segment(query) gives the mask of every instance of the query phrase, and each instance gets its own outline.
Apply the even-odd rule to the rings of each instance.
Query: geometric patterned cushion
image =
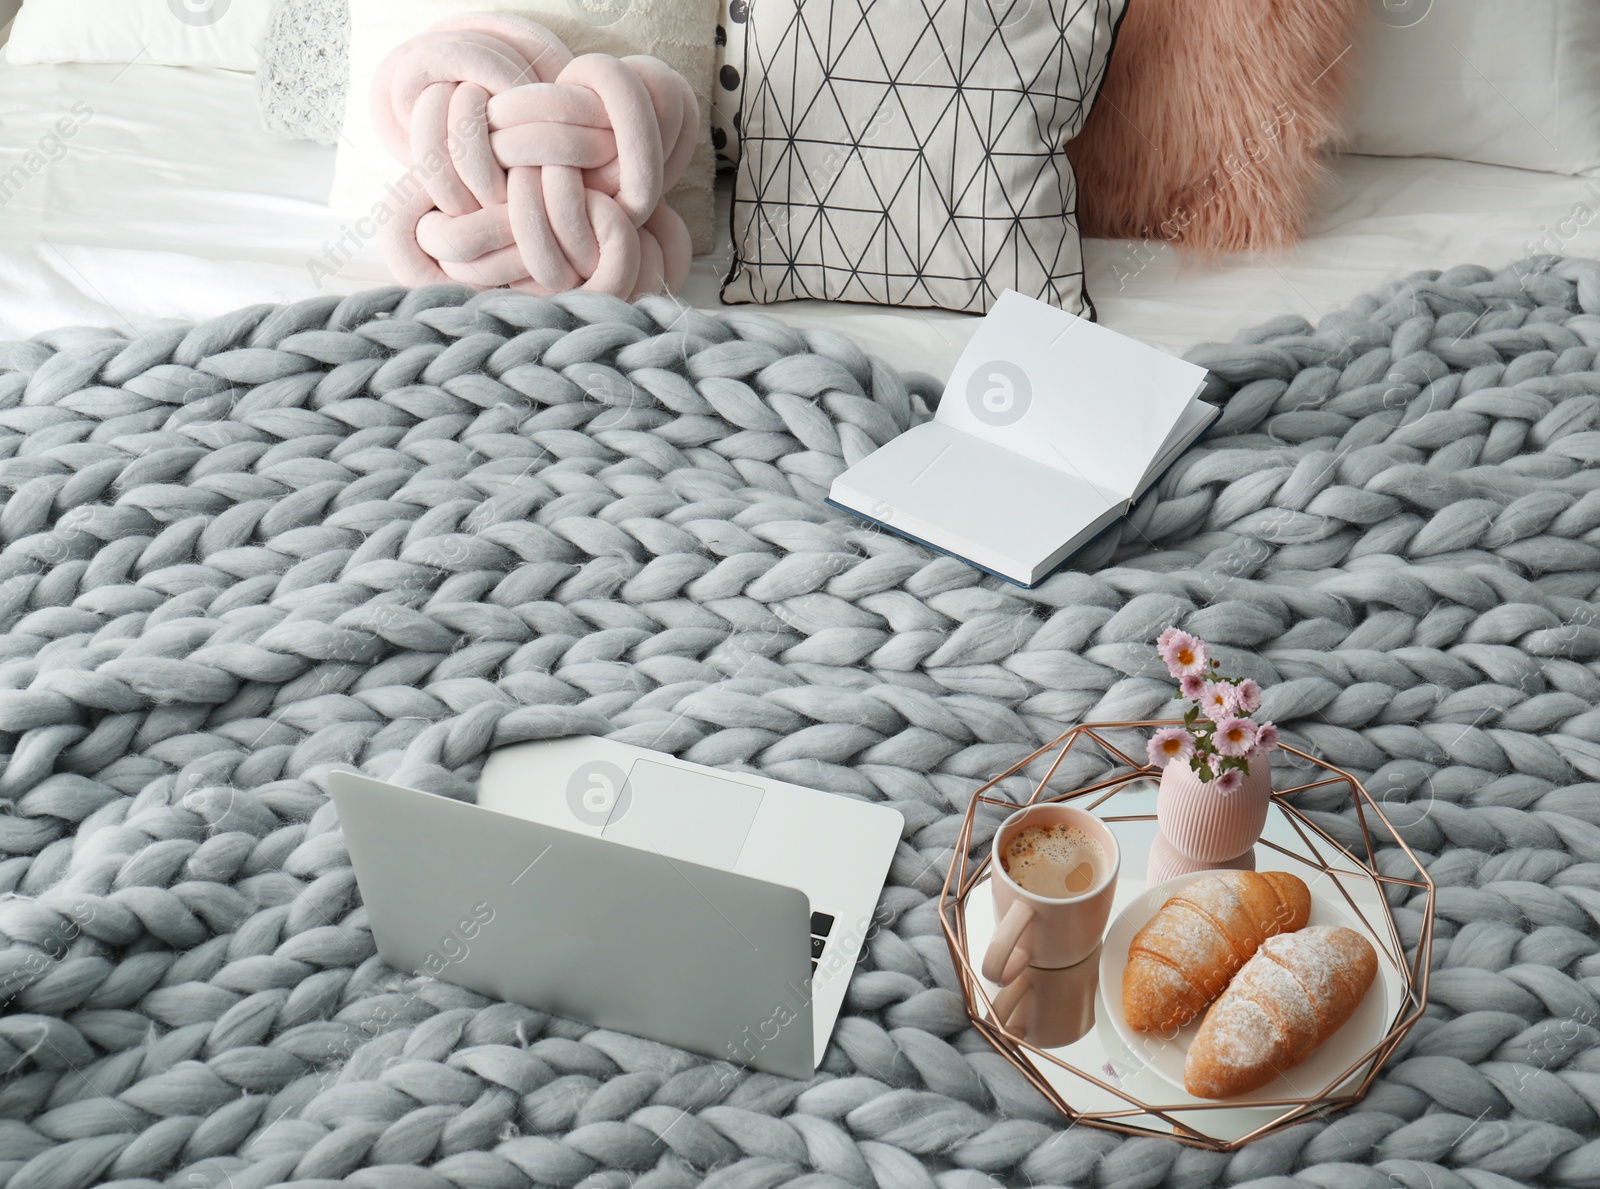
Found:
[[[736,259],[721,293],[725,302],[772,302],[811,298],[984,313],[1008,287],[1079,314],[1094,314],[1084,287],[1076,214],[1076,182],[1062,146],[1080,129],[1101,84],[1125,0],[959,0],[929,4],[750,0],[747,16],[739,162],[732,217]]]

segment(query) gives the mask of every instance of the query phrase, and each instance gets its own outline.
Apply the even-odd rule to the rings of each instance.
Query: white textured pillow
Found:
[[[264,128],[287,139],[306,139],[329,145],[336,144],[343,119],[349,64],[349,8],[347,0],[273,0],[257,78],[257,100]]]
[[[709,132],[711,75],[717,0],[350,0],[349,82],[330,205],[343,211],[366,214],[404,170],[380,143],[371,115],[370,87],[378,65],[393,48],[444,19],[478,12],[514,12],[528,17],[553,31],[574,53],[650,54],[687,77],[699,101],[701,126],[697,148],[681,180],[667,195],[668,202],[685,220],[698,255],[712,250],[715,165]]]
[[[1600,173],[1600,2],[1580,0],[1370,0],[1362,69],[1355,91],[1351,151],[1375,155],[1444,157],[1568,174]]]
[[[265,33],[270,0],[24,0],[6,46],[6,58],[16,64],[75,62],[142,62],[161,65],[212,67],[255,72]]]

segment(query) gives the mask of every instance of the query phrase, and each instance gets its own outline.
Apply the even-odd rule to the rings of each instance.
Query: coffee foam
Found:
[[[1023,889],[1040,896],[1063,899],[1080,895],[1103,881],[1108,871],[1109,859],[1100,841],[1079,827],[1062,823],[1024,825],[1001,851],[1003,869]],[[1087,880],[1073,877],[1085,862],[1092,871]]]

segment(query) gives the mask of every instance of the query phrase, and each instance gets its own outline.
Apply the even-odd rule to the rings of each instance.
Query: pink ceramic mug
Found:
[[[1114,835],[1097,817],[1084,810],[1057,802],[1028,806],[1007,817],[994,836],[991,866],[991,883],[997,927],[982,964],[983,977],[1001,986],[1011,983],[1030,965],[1050,969],[1072,966],[1085,959],[1099,945],[1108,923],[1120,865],[1120,852]],[[1016,835],[1029,825],[1063,825],[1077,827],[1099,843],[1107,859],[1095,882],[1080,894],[1058,897],[1039,895],[1020,886],[1006,871],[1001,857]]]

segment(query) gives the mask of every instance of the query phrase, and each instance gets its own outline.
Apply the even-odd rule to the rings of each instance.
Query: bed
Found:
[[[324,292],[348,292],[389,282],[375,245],[356,243],[344,221],[324,204],[333,174],[334,149],[275,138],[258,125],[252,76],[221,70],[134,65],[0,65],[0,180],[0,232],[0,334],[23,337],[65,324],[132,324],[163,317],[198,319],[247,303],[290,301]],[[1303,244],[1276,257],[1192,264],[1169,247],[1126,241],[1086,240],[1087,286],[1106,325],[1173,352],[1231,337],[1241,328],[1287,313],[1313,322],[1376,284],[1448,262],[1499,267],[1537,253],[1592,255],[1600,251],[1600,181],[1457,161],[1346,156],[1334,160],[1332,182]],[[972,329],[970,316],[801,301],[766,310],[796,327],[842,328],[894,365],[946,376]],[[697,308],[715,311],[731,248],[725,239],[717,252],[696,259],[682,300]],[[89,111],[59,159],[32,170],[25,158],[76,103]],[[337,271],[328,278],[311,269],[313,261]],[[718,194],[725,212],[729,191],[725,177]]]
[[[1600,1183],[1594,1001],[1600,703],[1593,382],[1600,331],[1600,265],[1569,258],[1524,289],[1467,267],[1369,300],[1356,334],[1305,328],[1417,270],[1600,254],[1600,182],[1454,161],[1342,157],[1305,243],[1280,257],[1195,264],[1137,243],[1088,241],[1088,286],[1106,325],[1213,367],[1225,416],[1127,524],[1038,590],[1018,590],[820,506],[828,475],[914,419],[908,385],[843,338],[938,387],[976,324],[970,317],[805,302],[762,310],[783,324],[737,331],[712,319],[727,250],[697,260],[682,303],[726,405],[711,409],[597,401],[556,373],[605,355],[629,374],[693,362],[616,347],[666,339],[678,305],[573,300],[390,290],[378,260],[325,205],[334,151],[260,132],[249,76],[168,66],[0,66],[0,383],[6,432],[0,709],[0,1042],[0,1179],[12,1185],[364,1186],[834,1184],[920,1189],[999,1185]],[[971,791],[1072,721],[1156,718],[1172,688],[1149,673],[1151,638],[1182,618],[1275,688],[1273,716],[1332,763],[1377,776],[1372,791],[1426,857],[1441,891],[1431,1017],[1357,1111],[1314,1120],[1229,1154],[1072,1126],[968,1026],[934,904]],[[465,797],[491,744],[594,733],[901,807],[908,825],[828,1060],[812,1084],[752,1074],[389,970],[375,954],[335,815],[317,785],[333,762],[361,762],[395,783]],[[1434,381],[1455,408],[1387,402]],[[1398,914],[1412,942],[1425,927],[1415,887]],[[1275,318],[1272,340],[1205,348]],[[527,402],[513,407],[500,380],[524,364]],[[1388,383],[1389,348],[1428,370]]]

